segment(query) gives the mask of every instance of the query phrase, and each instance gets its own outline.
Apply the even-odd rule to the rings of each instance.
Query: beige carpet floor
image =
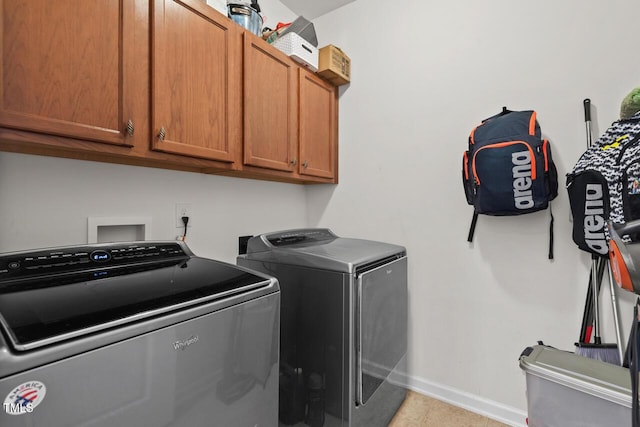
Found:
[[[412,391],[409,391],[405,400],[389,425],[389,427],[504,427],[506,425],[496,421],[420,394]]]

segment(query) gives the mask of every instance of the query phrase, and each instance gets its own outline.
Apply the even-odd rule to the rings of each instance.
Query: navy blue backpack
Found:
[[[468,150],[463,154],[462,177],[464,190],[468,204],[475,208],[468,238],[470,243],[473,239],[478,214],[501,216],[521,215],[546,209],[558,193],[558,182],[557,171],[552,159],[550,142],[542,137],[535,111],[511,111],[504,108],[502,112],[485,120],[472,131],[469,137]],[[553,218],[551,214],[549,259],[553,259]]]

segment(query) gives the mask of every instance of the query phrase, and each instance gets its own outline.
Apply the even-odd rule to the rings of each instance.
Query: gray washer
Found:
[[[54,248],[0,255],[0,427],[182,427],[277,426],[279,299],[280,295],[277,281],[271,277],[230,264],[195,256],[183,242],[131,242]]]
[[[396,383],[406,372],[407,328],[407,256],[405,247],[376,241],[338,237],[328,229],[297,229],[264,234],[253,237],[248,241],[246,254],[238,255],[237,264],[277,277],[281,288],[280,397],[279,414],[280,425],[297,425],[304,422],[311,426],[386,426],[404,399],[407,391]]]

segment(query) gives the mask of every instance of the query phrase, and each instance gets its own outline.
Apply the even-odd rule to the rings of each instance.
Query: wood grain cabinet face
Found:
[[[156,150],[183,155],[235,163],[240,152],[241,131],[241,30],[235,23],[216,12],[200,0],[155,0],[152,21],[152,147]]]
[[[16,129],[131,147],[127,126],[131,108],[127,100],[130,70],[134,60],[131,40],[135,6],[131,0],[68,0],[62,1],[40,0],[0,0],[1,39],[0,96],[0,126]]]
[[[244,55],[244,164],[271,170],[290,172],[293,179],[323,182],[336,179],[337,155],[337,88],[298,65],[281,52],[249,34],[245,34]]]
[[[296,170],[297,130],[298,126],[297,115],[297,93],[298,67],[285,55],[251,34],[245,33],[244,41],[244,165],[259,167],[290,172]]]
[[[337,118],[336,113],[337,97],[336,88],[327,82],[305,70],[300,69],[299,107],[299,155],[300,161],[299,174],[325,178],[335,178],[337,163],[336,155],[337,149]]]
[[[286,55],[199,0],[0,0],[0,150],[92,160],[299,183],[337,183],[337,89],[301,67]]]

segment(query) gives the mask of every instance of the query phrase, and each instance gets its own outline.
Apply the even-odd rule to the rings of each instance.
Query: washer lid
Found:
[[[392,244],[368,240],[339,237],[328,229],[316,228],[314,229],[296,229],[264,234],[252,237],[247,244],[246,259],[316,268],[351,273],[358,267],[387,258],[396,258],[407,255],[404,247]]]
[[[204,303],[263,289],[273,292],[278,289],[271,280],[230,264],[192,256],[185,244],[172,242],[87,246],[0,255],[0,270],[12,272],[0,274],[0,322],[15,349],[28,350],[50,344]],[[72,264],[50,265],[52,255],[58,264],[73,259]],[[57,255],[73,253],[74,257],[58,258]],[[32,260],[40,263],[29,264]]]

